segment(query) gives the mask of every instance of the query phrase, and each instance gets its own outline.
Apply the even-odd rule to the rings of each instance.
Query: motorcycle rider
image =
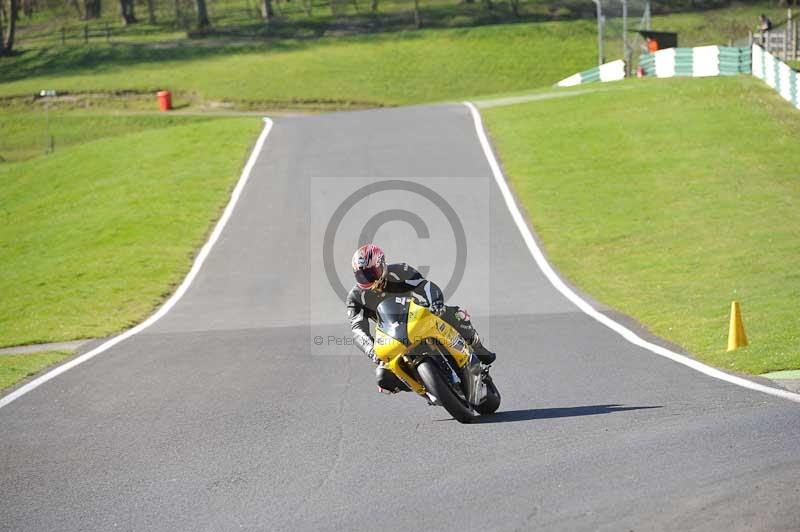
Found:
[[[457,306],[444,306],[442,292],[437,285],[427,280],[416,270],[405,263],[386,264],[385,256],[381,248],[373,244],[367,244],[358,248],[352,257],[352,266],[357,284],[349,292],[346,301],[347,313],[350,320],[355,343],[377,365],[376,374],[379,391],[390,393],[409,390],[407,386],[389,370],[385,368],[374,352],[374,339],[370,331],[369,320],[377,321],[376,309],[381,302],[387,298],[405,294],[409,294],[433,313],[455,328],[474,351],[477,357],[486,365],[494,362],[496,355],[485,347],[471,323],[469,312]]]

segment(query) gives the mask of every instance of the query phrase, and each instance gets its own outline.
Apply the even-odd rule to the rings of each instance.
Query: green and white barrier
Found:
[[[657,51],[651,54],[644,54],[640,57],[639,64],[648,76],[655,76],[661,78],[678,76],[701,77],[728,75],[734,75],[744,72],[750,73],[751,67],[750,50],[746,48],[715,46],[704,46],[692,48],[671,48]]]
[[[756,77],[762,80],[779,93],[783,98],[792,103],[796,108],[800,108],[800,103],[798,100],[798,74],[785,63],[763,49],[760,45],[754,44],[752,47],[752,74]]]
[[[616,60],[582,72],[573,75],[558,82],[556,86],[563,87],[568,87],[586,83],[599,81],[604,82],[621,80],[625,78],[625,64],[623,60]]]

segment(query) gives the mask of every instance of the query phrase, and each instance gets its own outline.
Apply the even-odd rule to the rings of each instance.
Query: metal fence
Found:
[[[763,47],[766,51],[783,60],[796,60],[800,59],[800,39],[798,39],[798,25],[800,21],[792,16],[792,11],[788,10],[787,20],[767,31],[750,35],[750,44],[755,44]]]

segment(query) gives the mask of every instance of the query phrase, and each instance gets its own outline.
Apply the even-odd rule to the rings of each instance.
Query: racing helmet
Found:
[[[384,252],[379,247],[373,244],[367,244],[358,248],[354,254],[352,260],[352,266],[357,285],[360,289],[372,289],[382,286],[387,274],[387,269]]]

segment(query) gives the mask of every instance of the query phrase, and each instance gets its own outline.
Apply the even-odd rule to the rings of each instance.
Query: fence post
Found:
[[[789,30],[791,25],[791,11],[789,8],[788,13],[788,19],[784,29],[783,50],[783,59],[784,61],[788,59],[788,48],[790,36]]]
[[[88,25],[85,25],[84,28],[84,39],[86,44],[88,44],[89,40],[89,36]]]
[[[798,22],[796,19],[793,23],[793,43],[794,55],[794,59],[797,60],[800,55],[798,52]]]
[[[107,43],[110,42],[110,30],[108,22],[106,22],[105,25],[105,29],[106,39]]]

